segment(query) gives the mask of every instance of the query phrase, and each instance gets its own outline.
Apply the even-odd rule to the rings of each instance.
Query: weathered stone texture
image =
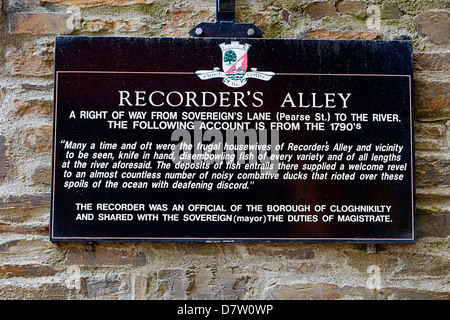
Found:
[[[137,4],[150,4],[154,2],[154,0],[43,0],[43,2],[52,3],[64,4],[65,5],[81,7],[93,7],[105,5],[114,6],[123,6]]]
[[[42,60],[38,57],[21,52],[15,52],[9,53],[8,58],[8,63],[12,74],[18,75],[29,76],[46,76],[52,74],[52,66],[50,62],[45,60]]]
[[[135,252],[123,249],[109,248],[105,246],[95,246],[89,245],[89,247],[70,247],[68,251],[68,259],[67,261],[68,265],[74,265],[95,267],[106,266],[126,266],[128,265],[136,267],[146,265],[146,258],[144,254],[140,252]]]
[[[14,106],[16,110],[18,115],[23,116],[33,114],[37,114],[45,116],[52,116],[53,112],[53,102],[46,100],[28,100],[24,101],[22,100],[18,100],[14,102]]]
[[[450,115],[450,83],[446,81],[432,81],[432,82],[421,80],[417,80],[414,84],[414,105],[417,119],[421,120],[438,119],[447,119]]]
[[[30,278],[37,277],[53,276],[58,272],[52,268],[48,266],[39,265],[33,264],[29,264],[27,265],[4,265],[0,267],[0,277],[6,277],[4,278],[13,277],[26,277]]]
[[[314,30],[306,32],[305,37],[307,39],[323,39],[346,40],[381,40],[382,36],[378,33],[370,32],[353,32],[331,31],[317,30]]]
[[[353,15],[359,17],[366,17],[367,13],[367,9],[368,5],[365,1],[341,1],[336,3],[336,8],[339,13],[343,15]]]
[[[7,72],[11,74],[11,75],[37,77],[53,75],[53,54],[54,44],[45,40],[41,41],[24,43],[21,47],[14,47],[6,51],[6,61],[8,68]]]
[[[381,17],[385,19],[396,19],[401,18],[404,14],[395,4],[388,2],[383,2],[380,12],[381,13]]]
[[[450,12],[438,12],[427,12],[419,15],[414,18],[414,26],[418,31],[420,35],[424,37],[428,37],[431,42],[438,45],[450,44]]]
[[[51,166],[47,165],[43,165],[38,167],[37,167],[32,174],[31,179],[32,177],[33,182],[39,184],[50,185],[51,183],[51,170],[52,170]]]
[[[21,196],[13,195],[7,196],[0,199],[0,210],[5,209],[31,209],[35,208],[46,207],[50,205],[50,194],[34,194],[32,195],[19,195]]]
[[[48,283],[36,286],[28,286],[24,287],[11,285],[4,285],[0,283],[0,299],[5,300],[65,300],[69,298],[69,292],[67,288],[62,284],[56,283]]]
[[[4,179],[8,171],[9,165],[8,155],[7,154],[6,139],[5,137],[0,135],[0,183]]]
[[[106,275],[108,276],[88,277],[84,277],[80,279],[80,287],[79,294],[84,297],[88,299],[107,299],[105,300],[118,299],[120,296],[120,292],[122,288],[122,282],[119,275]]]
[[[185,7],[181,8],[172,8],[168,10],[168,14],[167,23],[164,24],[163,31],[165,36],[171,36],[184,37],[188,34],[189,30],[199,23],[205,21],[213,21],[215,12],[205,9],[190,7]]]
[[[330,17],[337,17],[338,15],[334,2],[330,1],[322,1],[318,2],[313,2],[305,6],[305,11],[309,18],[313,20],[318,20],[325,17],[329,16]]]
[[[182,269],[163,269],[158,272],[157,279],[157,290],[160,294],[162,299],[166,299],[170,300],[175,299],[186,299],[188,290],[192,285],[192,279],[189,279],[188,275],[186,270]]]
[[[29,148],[34,151],[41,153],[42,152],[46,152],[50,153],[52,148],[52,132],[53,128],[49,125],[45,125],[40,127],[30,128],[26,130],[26,135],[24,144]]]
[[[9,31],[14,34],[28,33],[35,34],[70,34],[72,31],[70,20],[73,15],[70,13],[19,13],[17,14],[11,14],[8,16],[9,20]]]
[[[340,299],[342,295],[341,291],[337,285],[322,283],[313,284],[312,282],[308,284],[300,284],[283,286],[281,285],[277,285],[272,288],[268,292],[268,298],[276,300],[333,300]]]

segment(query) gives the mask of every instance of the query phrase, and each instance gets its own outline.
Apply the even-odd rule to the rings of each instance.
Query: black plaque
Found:
[[[100,37],[57,37],[55,52],[55,90],[52,194],[50,240],[123,241],[261,241],[415,242],[414,165],[412,87],[412,49],[409,41],[361,41],[250,39],[195,39]]]

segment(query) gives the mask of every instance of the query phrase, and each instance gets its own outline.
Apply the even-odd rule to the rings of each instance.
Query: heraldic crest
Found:
[[[248,71],[248,52],[251,46],[246,43],[242,44],[237,41],[232,41],[229,44],[223,43],[219,45],[222,51],[222,72],[217,66],[212,70],[200,70],[194,73],[201,79],[206,80],[217,78],[222,78],[223,83],[229,87],[238,88],[244,86],[249,78],[253,78],[266,81],[268,81],[276,74],[273,72],[265,72],[257,71],[256,67]]]

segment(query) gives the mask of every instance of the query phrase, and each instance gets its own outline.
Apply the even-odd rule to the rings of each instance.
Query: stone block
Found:
[[[20,49],[9,50],[6,55],[6,59],[9,71],[12,75],[29,76],[49,76],[53,74],[53,68],[52,53],[44,52],[45,48],[45,44],[36,44],[38,45],[25,46]]]
[[[24,143],[27,147],[36,152],[41,153],[47,152],[50,153],[52,149],[52,136],[53,130],[52,126],[48,125],[44,125],[39,127],[30,128],[26,130],[26,135]]]
[[[0,198],[0,210],[15,209],[29,209],[45,207],[50,206],[50,194],[27,194],[18,196],[16,195],[11,195]]]
[[[397,19],[403,16],[404,14],[395,4],[388,2],[384,2],[381,8],[380,14],[381,12],[381,18],[386,19]]]
[[[145,265],[147,261],[144,253],[137,251],[122,249],[102,245],[92,246],[88,249],[83,246],[73,246],[69,247],[67,261],[68,265],[88,266],[92,267],[113,266],[131,266],[136,267]]]
[[[328,1],[322,1],[320,2],[313,2],[305,6],[304,10],[308,17],[312,20],[319,20],[323,18],[328,16],[331,17],[338,17],[339,15],[334,4],[334,2]]]
[[[362,18],[367,16],[367,3],[364,1],[341,1],[336,4],[337,11],[342,15],[351,15]]]
[[[74,17],[72,13],[13,13],[8,15],[9,28],[9,32],[13,34],[70,34],[73,30],[73,19]]]
[[[417,120],[428,120],[448,118],[450,117],[450,83],[445,81],[427,81],[418,79],[414,81],[414,101],[415,115]]]
[[[13,102],[16,111],[19,116],[23,116],[33,114],[37,114],[45,116],[52,116],[53,112],[53,102],[48,100],[17,100]]]
[[[187,292],[192,285],[193,280],[188,275],[187,270],[183,269],[160,269],[157,274],[157,290],[160,294],[162,299],[167,300],[187,299]]]
[[[38,166],[34,171],[31,177],[32,177],[33,182],[37,183],[35,184],[50,185],[51,183],[51,178],[52,170],[51,166],[45,165],[41,166]]]
[[[413,20],[414,26],[418,32],[422,37],[428,37],[429,41],[437,45],[444,45],[450,43],[450,12],[443,12],[439,11],[435,12],[431,11],[417,15]]]
[[[0,284],[0,299],[5,300],[65,300],[69,298],[69,291],[66,286],[58,283],[45,283],[38,285],[34,286],[30,285],[26,286],[22,285]]]
[[[304,33],[304,38],[309,39],[323,39],[346,40],[382,40],[382,35],[378,33],[372,32],[356,32],[334,31],[316,30],[307,31],[305,35]]]
[[[434,71],[450,71],[450,53],[413,53],[413,64],[414,70],[421,71],[425,70]]]
[[[117,299],[120,294],[122,282],[119,276],[107,274],[108,275],[89,277],[80,277],[80,289],[79,291],[81,295],[89,299]]]
[[[416,186],[419,187],[442,186],[448,186],[450,182],[449,183],[450,169],[450,156],[446,156],[443,154],[439,155],[431,154],[429,155],[423,152],[419,152],[421,153],[416,153],[416,160],[415,164],[416,170]]]
[[[41,2],[62,4],[69,6],[75,6],[84,8],[85,7],[95,7],[104,5],[113,6],[121,6],[137,4],[150,4],[156,1],[154,0],[41,0]]]
[[[274,286],[268,290],[268,295],[269,299],[278,300],[334,300],[338,299],[342,297],[339,286],[334,284],[320,283],[308,283],[306,284],[280,285]]]
[[[7,264],[0,266],[0,277],[6,278],[13,277],[22,277],[27,278],[40,277],[53,276],[58,272],[51,267],[43,265],[36,264],[14,265]]]
[[[0,136],[0,182],[4,180],[4,179],[7,174],[9,166],[9,160],[7,154],[6,140],[5,136],[1,135]]]

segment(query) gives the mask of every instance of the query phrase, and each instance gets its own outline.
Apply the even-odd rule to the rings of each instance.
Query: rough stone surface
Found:
[[[431,42],[438,45],[450,44],[450,12],[427,12],[414,17],[414,26],[418,31],[420,35],[424,37],[428,37]]]
[[[42,0],[42,2],[53,3],[61,4],[71,6],[76,6],[82,8],[89,7],[93,7],[106,5],[111,6],[123,6],[137,4],[150,4],[154,2],[154,0]]]
[[[46,125],[39,127],[34,127],[26,130],[25,145],[29,148],[37,152],[51,152],[52,144],[52,126],[48,125]]]
[[[343,15],[347,15],[348,14],[356,16],[361,18],[366,17],[367,13],[367,3],[364,1],[341,1],[336,4],[336,8],[339,13]]]
[[[69,22],[72,15],[71,13],[19,13],[17,14],[11,14],[8,16],[9,22],[9,31],[14,34],[28,33],[37,34],[69,34],[73,31]]]
[[[307,31],[304,38],[311,39],[324,39],[347,40],[379,40],[383,37],[379,33],[367,32],[353,32],[331,31],[317,30]]]
[[[338,15],[337,10],[333,2],[329,1],[324,1],[322,2],[314,2],[307,5],[306,4],[305,10],[306,14],[313,20],[318,20],[328,16],[329,17],[337,17]]]

